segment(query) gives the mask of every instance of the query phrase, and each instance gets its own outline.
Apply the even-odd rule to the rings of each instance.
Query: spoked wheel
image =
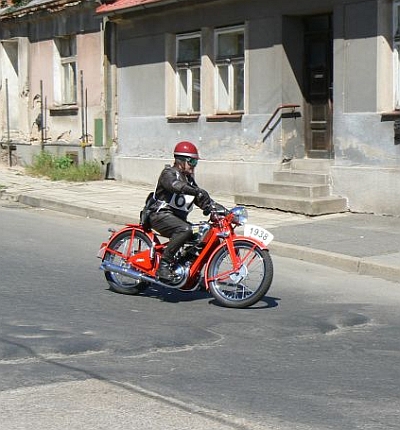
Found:
[[[253,242],[243,241],[236,241],[234,244],[236,254],[241,261],[241,265],[237,271],[233,271],[233,264],[227,247],[221,248],[214,256],[208,267],[206,275],[211,292],[215,299],[221,304],[227,307],[236,308],[244,308],[252,305],[259,301],[268,291],[272,282],[273,274],[273,266],[271,258],[268,251],[254,246]]]
[[[139,252],[143,252],[151,247],[151,241],[145,234],[139,231],[135,231],[133,239],[132,238],[132,231],[128,230],[115,237],[113,241],[110,244],[109,248],[125,256],[127,255],[130,245],[131,247],[130,256]],[[110,287],[114,291],[123,294],[132,295],[136,295],[145,290],[149,284],[111,271],[105,271],[105,276]],[[126,266],[126,260],[122,257],[107,250],[103,260],[122,267]]]

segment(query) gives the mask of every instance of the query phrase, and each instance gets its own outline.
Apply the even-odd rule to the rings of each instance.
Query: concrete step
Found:
[[[322,172],[311,172],[299,170],[291,170],[281,170],[273,172],[273,180],[277,182],[287,182],[307,184],[320,184],[329,185],[330,181],[330,174]]]
[[[249,194],[243,195],[239,194],[234,196],[235,203],[241,205],[246,205],[279,210],[313,216],[344,212],[348,211],[347,199],[339,197],[332,196],[317,198],[300,198],[270,194]]]
[[[314,172],[330,172],[332,164],[332,160],[318,159],[294,159],[289,162],[282,165],[282,169],[288,169],[305,171]]]
[[[263,194],[268,194],[290,196],[294,197],[315,198],[327,197],[330,196],[331,190],[329,185],[325,184],[312,184],[288,182],[274,182],[270,183],[259,183],[259,192]]]

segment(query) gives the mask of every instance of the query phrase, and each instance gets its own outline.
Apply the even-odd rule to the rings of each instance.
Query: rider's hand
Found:
[[[196,191],[196,204],[201,207],[200,208],[204,209],[211,204],[212,201],[207,191],[204,190],[200,188],[197,188]]]
[[[203,189],[199,188],[197,188],[196,191],[196,197],[201,200],[206,199],[210,199],[210,197],[207,191]]]
[[[203,215],[206,216],[210,215],[213,209],[213,208],[211,205],[207,207],[208,208],[203,209]]]
[[[214,202],[213,208],[218,214],[226,216],[229,212],[229,210],[227,209],[222,205],[218,203]]]

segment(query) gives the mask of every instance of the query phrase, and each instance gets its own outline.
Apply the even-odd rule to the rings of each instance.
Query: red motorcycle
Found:
[[[273,239],[273,235],[263,228],[253,225],[247,224],[247,209],[239,206],[227,211],[212,211],[209,220],[193,224],[193,239],[182,247],[176,255],[173,265],[174,274],[172,280],[167,282],[158,279],[156,274],[162,254],[166,244],[161,242],[156,232],[139,224],[128,224],[119,231],[110,229],[111,235],[107,242],[102,243],[98,256],[102,261],[100,267],[104,272],[111,290],[119,293],[135,295],[141,293],[151,284],[167,288],[178,289],[182,291],[195,291],[204,286],[222,306],[234,308],[242,308],[250,306],[262,299],[269,289],[273,278],[273,265],[267,246]],[[239,235],[235,231],[236,227],[244,225],[244,233]]]

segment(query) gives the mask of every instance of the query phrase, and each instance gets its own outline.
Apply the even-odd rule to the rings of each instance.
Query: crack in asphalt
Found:
[[[214,331],[209,329],[205,329],[205,331],[211,333],[218,338],[208,342],[190,345],[188,344],[180,346],[174,347],[163,347],[151,349],[146,352],[138,354],[129,355],[125,355],[121,358],[129,359],[136,358],[147,358],[159,354],[170,354],[186,352],[191,351],[198,349],[208,349],[213,348],[219,346],[221,342],[225,339],[225,336],[218,333]]]
[[[16,365],[36,363],[44,361],[61,360],[67,360],[73,358],[77,358],[96,355],[105,354],[110,352],[106,350],[101,351],[85,351],[81,353],[67,354],[58,353],[54,354],[43,354],[37,355],[33,357],[20,358],[16,359],[0,359],[0,364]]]
[[[219,411],[208,409],[173,398],[164,396],[129,383],[110,379],[99,374],[68,364],[59,362],[54,358],[37,353],[31,348],[11,340],[2,338],[0,341],[19,347],[28,352],[32,356],[27,358],[14,360],[15,364],[26,363],[28,359],[49,364],[63,368],[70,371],[77,372],[90,379],[94,379],[155,400],[192,414],[212,420],[233,430],[266,430],[265,426],[247,419],[237,417],[225,414]],[[132,357],[147,357],[151,355],[162,353],[178,353],[198,349],[206,349],[218,346],[225,337],[222,335],[210,329],[205,330],[218,338],[213,341],[195,345],[187,345],[175,348],[160,348],[149,352],[145,354],[140,354]],[[91,351],[88,353],[100,354],[106,351]],[[71,358],[71,356],[62,355],[62,358]],[[2,360],[0,362],[3,362],[10,363],[10,361]],[[78,355],[84,355],[88,352],[86,352]]]

